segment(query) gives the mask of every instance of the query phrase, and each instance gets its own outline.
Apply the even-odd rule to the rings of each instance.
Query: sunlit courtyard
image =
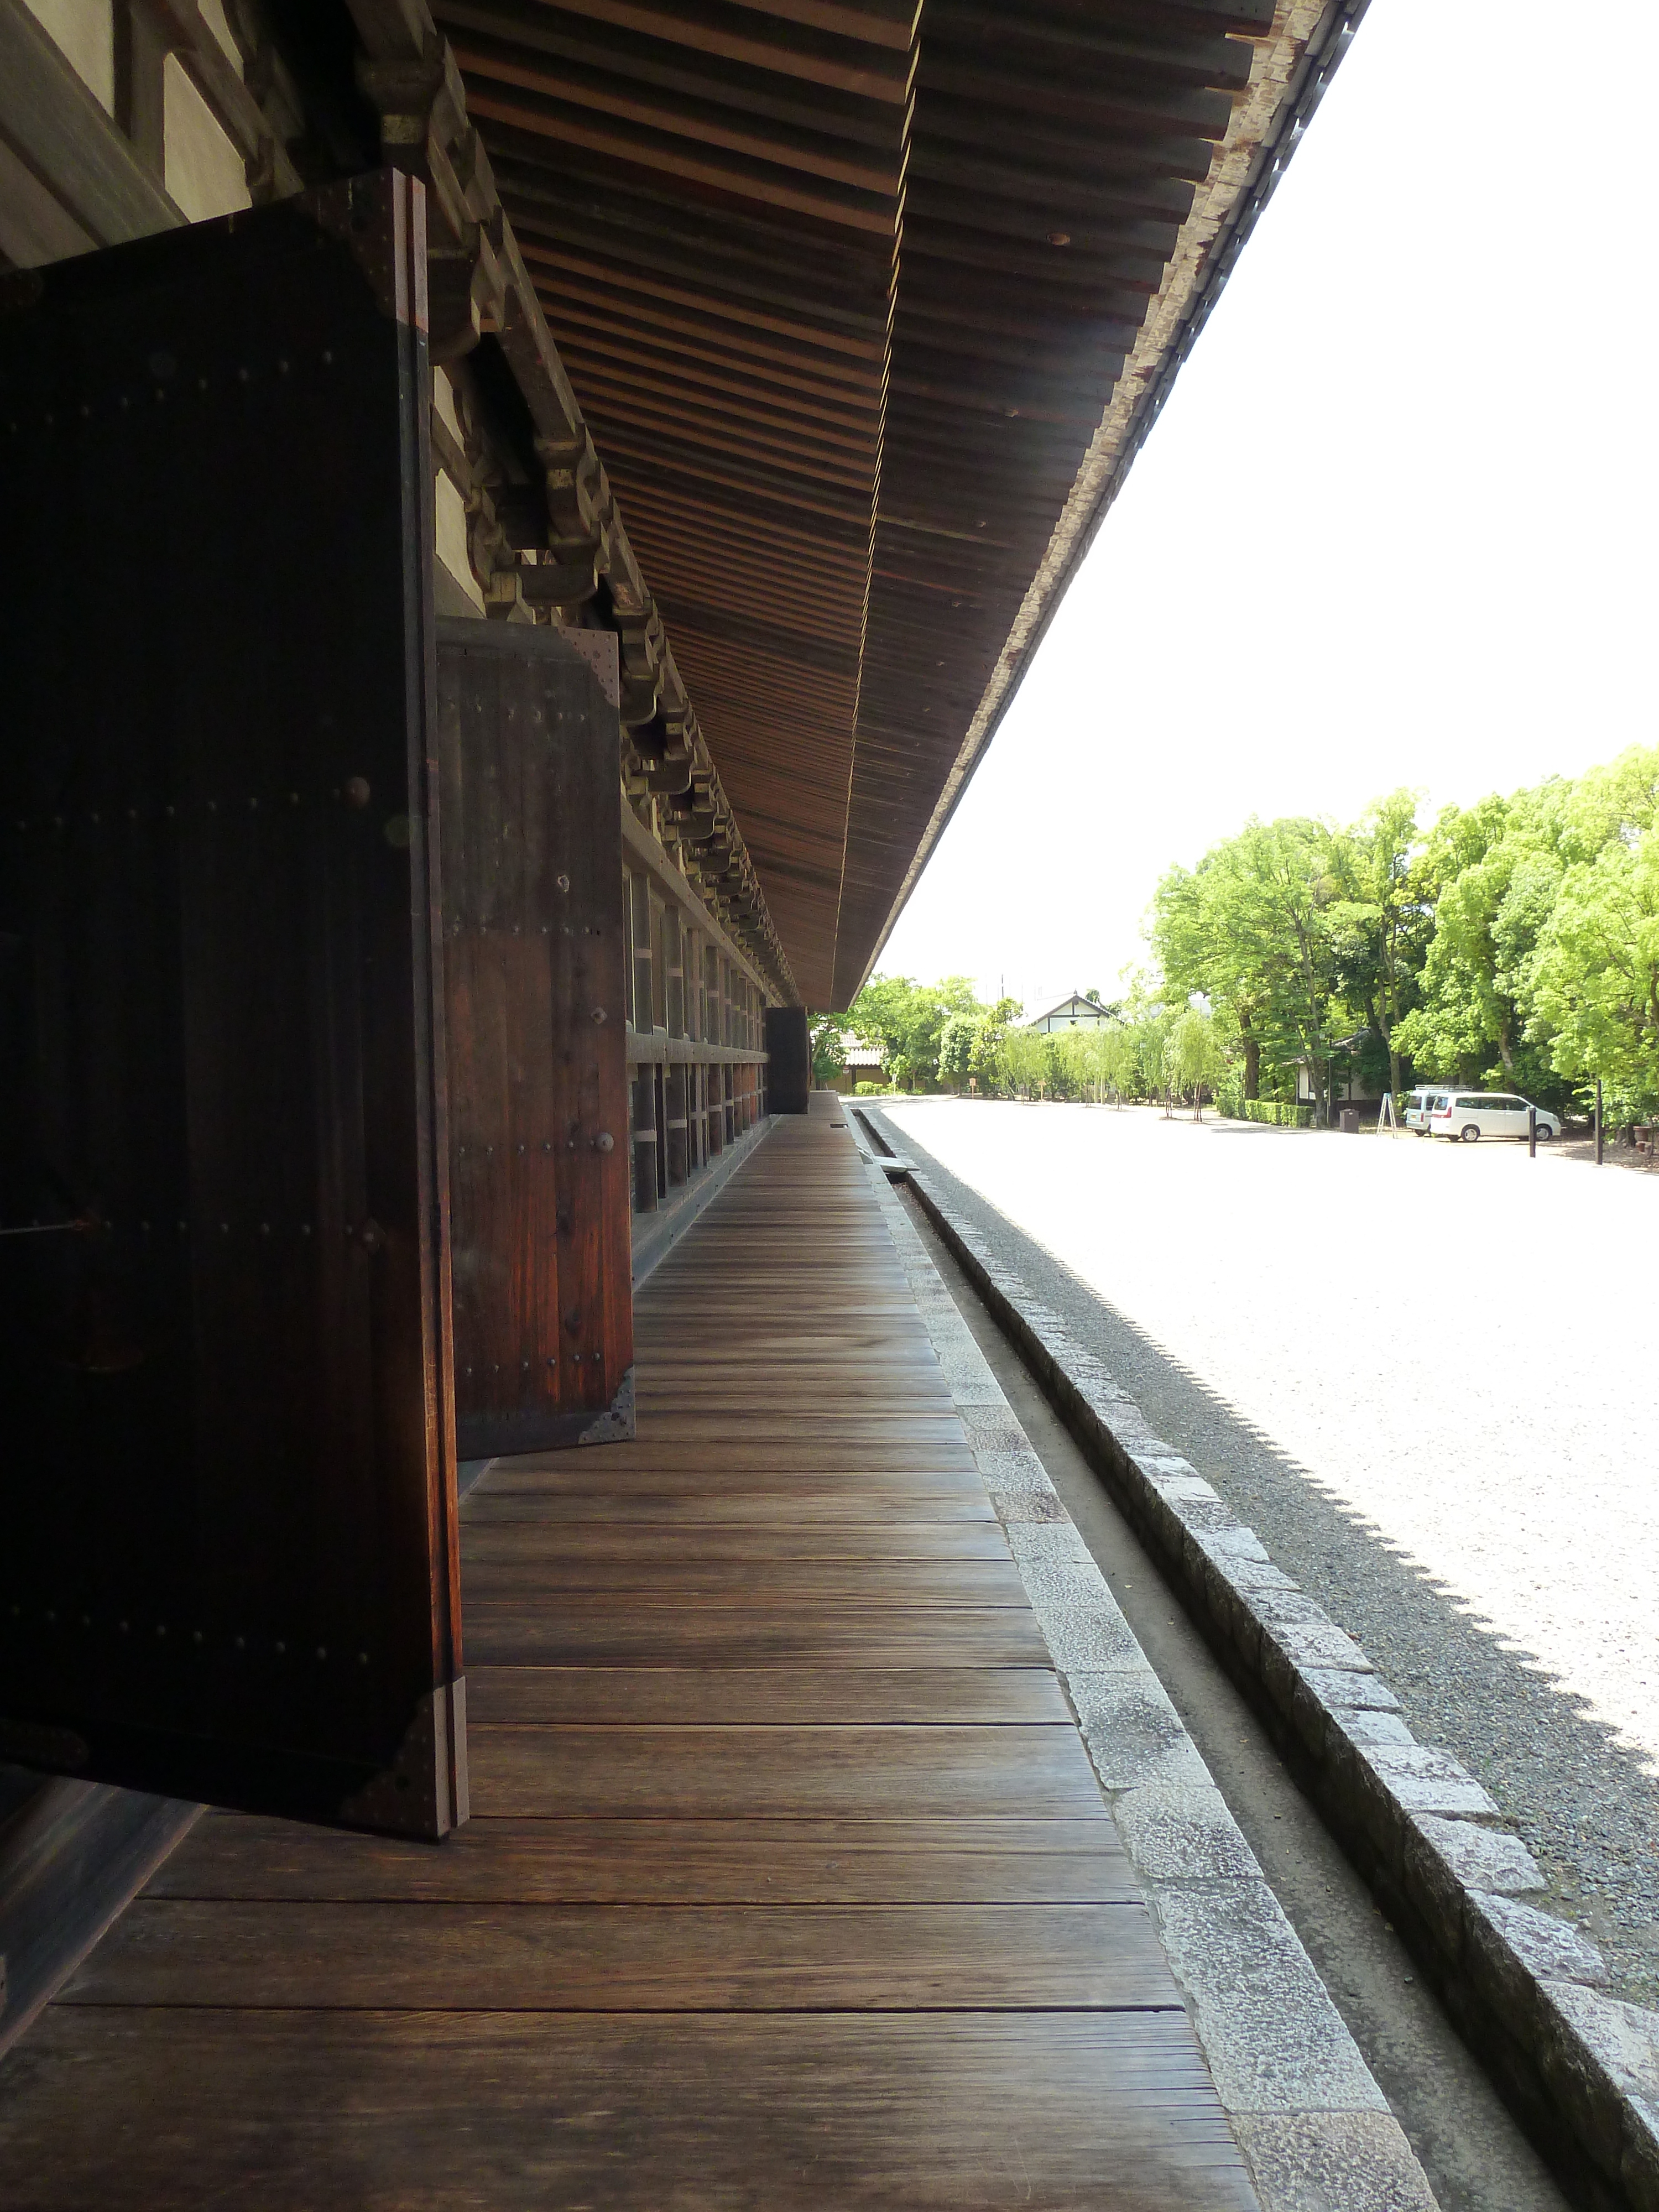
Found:
[[[896,1106],[887,1118],[1040,1244],[1494,1633],[1659,1767],[1659,1438],[1652,1375],[1659,1293],[1651,1259],[1659,1230],[1659,1181],[1515,1146],[1287,1133],[1228,1121],[1165,1120],[1158,1110],[939,1099]]]

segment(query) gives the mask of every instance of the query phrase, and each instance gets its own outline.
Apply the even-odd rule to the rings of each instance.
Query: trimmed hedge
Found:
[[[1235,1117],[1273,1126],[1309,1128],[1313,1126],[1314,1108],[1310,1104],[1296,1104],[1268,1100],[1257,1099],[1239,1101]]]

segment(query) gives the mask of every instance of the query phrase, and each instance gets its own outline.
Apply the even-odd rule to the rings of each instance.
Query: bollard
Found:
[[[1528,1110],[1528,1146],[1529,1158],[1536,1158],[1537,1121],[1535,1108],[1529,1106]]]
[[[1604,1151],[1603,1106],[1602,1081],[1599,1075],[1595,1080],[1595,1160],[1598,1166],[1603,1164]]]

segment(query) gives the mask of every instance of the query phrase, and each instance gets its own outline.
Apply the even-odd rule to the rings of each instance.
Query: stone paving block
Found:
[[[1398,2122],[1387,2112],[1244,2115],[1235,2124],[1235,2134],[1253,2172],[1263,2212],[1439,2212],[1435,2197]]]
[[[1098,1568],[1086,1549],[1045,1552],[1043,1537],[1031,1540],[1023,1537],[1018,1540],[1030,1544],[1026,1555],[1019,1560],[1021,1577],[1030,1601],[1040,1610],[1046,1604],[1065,1607],[1089,1605],[1121,1618],[1121,1613]]]
[[[1160,1496],[1173,1505],[1193,1502],[1221,1504],[1220,1497],[1212,1486],[1190,1468],[1182,1472],[1158,1474],[1152,1471],[1167,1463],[1133,1455],[1137,1466],[1148,1474]]]
[[[1312,1627],[1334,1626],[1323,1608],[1293,1585],[1282,1589],[1269,1587],[1253,1589],[1249,1595],[1252,1609],[1265,1627],[1291,1626]]]
[[[1101,1393],[1112,1401],[1120,1401],[1123,1395],[1101,1364],[1088,1356],[1073,1352],[1067,1356],[1066,1367],[1068,1376],[1079,1391],[1087,1395]]]
[[[1361,1709],[1343,1713],[1341,1719],[1342,1728],[1352,1741],[1362,1745],[1408,1746],[1415,1741],[1408,1727],[1398,1712]]]
[[[1130,1463],[1152,1455],[1166,1459],[1171,1448],[1143,1421],[1133,1398],[1121,1398],[1101,1416],[1095,1416]]]
[[[1527,1846],[1516,1836],[1464,1821],[1424,1814],[1413,1815],[1409,1826],[1443,1858],[1455,1876],[1464,1887],[1492,1894],[1508,1895],[1544,1888],[1544,1876]]]
[[[1374,1672],[1370,1661],[1358,1644],[1334,1625],[1286,1626],[1271,1630],[1271,1638],[1297,1668],[1315,1668],[1364,1673]]]
[[[986,1364],[977,1346],[970,1340],[965,1348],[934,1344],[939,1364],[959,1411],[971,1407],[994,1407],[1006,1405],[1004,1395]]]
[[[1620,2172],[1621,2182],[1638,2212],[1659,2212],[1659,2101],[1632,2095],[1625,2100],[1622,2116],[1624,2136]]]
[[[1113,1814],[1125,1847],[1144,1881],[1162,1882],[1235,1881],[1246,1881],[1261,1878],[1260,1867],[1219,1792],[1206,1778],[1200,1784],[1158,1782],[1128,1789],[1113,1800]]]
[[[1557,2098],[1572,2112],[1577,2132],[1590,2143],[1602,2172],[1620,2178],[1627,2202],[1640,2212],[1659,2212],[1659,2014],[1570,1980],[1545,1979],[1539,1984],[1537,2021],[1544,2069]]]
[[[1513,1898],[1471,1891],[1468,1896],[1471,1949],[1486,1960],[1506,1984],[1516,1979],[1516,1962],[1525,1974],[1537,1980],[1555,1979],[1589,1985],[1605,1984],[1609,1976],[1601,1954],[1568,1923]]]
[[[1144,1664],[1110,1669],[1078,1670],[1066,1674],[1066,1682],[1090,1756],[1103,1788],[1110,1791],[1132,1790],[1152,1785],[1200,1790],[1210,1786],[1210,1775],[1176,1711],[1149,1666]]]
[[[1014,1491],[988,1487],[994,1510],[1007,1532],[1022,1524],[1039,1524],[1049,1522],[1069,1522],[1069,1516],[1062,1502],[1052,1489]]]
[[[1101,1666],[1109,1667],[1140,1655],[1139,1646],[1115,1607],[1103,1608],[1096,1597],[1065,1594],[1056,1583],[1042,1594],[1029,1587],[1035,1613],[1057,1669],[1065,1674]]]
[[[1054,1495],[1053,1485],[1040,1459],[1030,1450],[975,1449],[975,1456],[980,1471],[988,1486],[1001,1491],[1036,1492]]]
[[[1229,2114],[1385,2112],[1387,2106],[1343,2022],[1265,1881],[1249,1880],[1202,1886],[1152,1883],[1149,1894],[1173,1971],[1188,1996],[1218,2094]]]
[[[1623,2090],[1659,2104],[1659,2014],[1573,1981],[1548,1979],[1546,1994]]]
[[[1206,1498],[1196,1494],[1169,1497],[1160,1489],[1157,1493],[1163,1509],[1195,1540],[1210,1535],[1224,1537],[1241,1528],[1231,1510],[1217,1497]]]
[[[1079,1384],[1079,1394],[1089,1410],[1108,1428],[1111,1428],[1122,1407],[1130,1403],[1125,1393],[1108,1381],[1097,1382],[1082,1382]]]
[[[1374,1673],[1361,1673],[1310,1667],[1303,1670],[1309,1688],[1328,1707],[1381,1711],[1398,1711],[1399,1700],[1384,1680]]]
[[[1407,1813],[1497,1816],[1498,1808],[1480,1783],[1448,1752],[1429,1746],[1370,1744],[1362,1747],[1364,1758]]]
[[[1258,1591],[1292,1591],[1298,1586],[1268,1559],[1259,1559],[1235,1550],[1212,1550],[1209,1533],[1196,1533],[1194,1540],[1210,1566],[1222,1573],[1233,1588],[1252,1601]]]
[[[1010,1547],[1022,1569],[1028,1559],[1037,1567],[1069,1565],[1099,1572],[1085,1541],[1068,1517],[1064,1522],[1048,1526],[1025,1527],[1009,1535]]]
[[[1196,1541],[1203,1552],[1218,1563],[1230,1565],[1235,1561],[1246,1561],[1261,1565],[1272,1565],[1268,1554],[1252,1528],[1234,1521],[1229,1525],[1196,1534]]]
[[[1016,1454],[1035,1459],[1022,1427],[1005,1401],[990,1407],[964,1407],[960,1416],[969,1443],[976,1455],[983,1450],[996,1454]]]

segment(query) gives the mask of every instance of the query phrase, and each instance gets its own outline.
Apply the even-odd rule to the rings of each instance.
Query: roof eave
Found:
[[[858,989],[866,981],[982,757],[1018,691],[1019,684],[1216,301],[1370,4],[1370,0],[1279,0],[1272,30],[1260,40],[1249,86],[1240,96],[1206,181],[1182,228],[1157,299],[1115,386],[1066,502],[944,785],[925,832],[860,977]]]

